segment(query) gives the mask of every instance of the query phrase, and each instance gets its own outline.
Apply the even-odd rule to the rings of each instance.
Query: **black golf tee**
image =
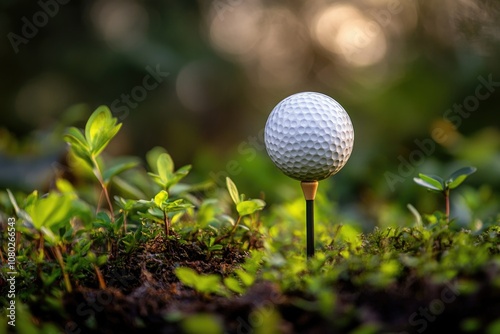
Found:
[[[303,191],[306,202],[306,242],[307,256],[308,258],[314,256],[314,201],[318,185],[318,181],[301,181],[301,187]]]
[[[306,239],[307,247],[307,256],[308,258],[314,256],[314,251],[315,253],[314,246],[314,200],[306,200],[306,235],[307,241]]]

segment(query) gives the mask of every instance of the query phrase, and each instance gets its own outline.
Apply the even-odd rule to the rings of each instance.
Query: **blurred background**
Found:
[[[490,220],[497,212],[500,186],[500,2],[494,0],[412,1],[408,0],[306,1],[271,1],[243,0],[179,1],[100,0],[92,1],[46,0],[30,1],[0,0],[0,11],[0,187],[20,190],[45,189],[64,162],[65,145],[60,136],[67,125],[83,126],[88,116],[99,105],[106,104],[123,124],[122,130],[107,152],[110,156],[135,155],[142,158],[154,146],[165,146],[178,166],[193,163],[192,182],[211,179],[222,185],[229,175],[244,193],[254,198],[264,193],[268,203],[289,201],[301,196],[299,183],[281,175],[266,155],[262,136],[267,116],[276,104],[288,95],[301,91],[318,91],[331,96],[344,106],[351,117],[355,130],[355,147],[349,162],[339,174],[321,183],[320,189],[340,214],[369,226],[406,223],[413,218],[407,208],[408,202],[426,214],[443,207],[442,198],[414,185],[412,178],[423,172],[446,176],[459,167],[472,165],[479,169],[456,192],[452,214],[463,222]]]

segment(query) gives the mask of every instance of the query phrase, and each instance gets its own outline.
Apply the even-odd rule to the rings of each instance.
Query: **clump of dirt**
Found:
[[[75,331],[107,333],[125,332],[130,333],[139,332],[145,328],[153,334],[157,329],[160,333],[176,332],[178,328],[177,319],[171,319],[173,314],[200,312],[198,311],[237,313],[228,303],[226,298],[215,296],[207,297],[183,286],[175,276],[175,267],[190,267],[200,273],[216,273],[225,277],[241,264],[248,254],[235,246],[229,245],[217,253],[207,258],[207,250],[203,249],[198,243],[172,238],[167,239],[161,236],[157,236],[131,254],[122,253],[110,260],[101,270],[107,285],[107,289],[97,289],[95,282],[78,287],[73,293],[66,294],[64,300],[64,308],[68,314],[67,327]],[[239,308],[242,316],[247,316],[251,306]]]
[[[232,245],[227,245],[217,254],[207,257],[207,250],[202,248],[198,243],[171,238],[167,239],[159,235],[131,254],[120,254],[115,258],[109,260],[102,270],[103,274],[108,286],[115,288],[128,295],[145,281],[155,282],[154,284],[161,287],[166,287],[171,283],[179,282],[174,272],[176,267],[189,267],[194,269],[199,273],[215,273],[226,276],[234,270],[246,257],[247,253]]]

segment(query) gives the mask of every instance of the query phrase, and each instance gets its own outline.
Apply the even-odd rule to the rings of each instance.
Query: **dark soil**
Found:
[[[224,326],[226,333],[253,333],[274,310],[281,315],[280,333],[347,333],[363,324],[376,324],[384,329],[379,333],[464,333],[463,320],[475,318],[480,325],[474,332],[484,332],[484,325],[500,318],[500,287],[497,282],[500,275],[500,267],[494,264],[485,272],[475,277],[463,277],[480,284],[475,292],[464,296],[449,285],[436,285],[423,278],[409,278],[383,290],[371,288],[354,288],[347,280],[334,288],[337,294],[337,302],[328,320],[316,310],[299,305],[298,301],[314,301],[302,292],[282,293],[277,285],[264,281],[258,282],[242,296],[229,298],[202,295],[180,283],[174,272],[175,268],[181,266],[191,267],[201,273],[217,273],[225,277],[243,262],[247,254],[236,248],[224,248],[221,253],[207,259],[206,252],[198,244],[171,239],[166,242],[161,236],[131,254],[121,254],[104,266],[102,271],[107,283],[107,289],[98,289],[95,282],[86,282],[64,297],[64,311],[61,315],[48,314],[36,305],[32,307],[32,313],[43,321],[57,322],[68,333],[177,333],[181,331],[180,322],[187,315],[201,312],[214,314]]]

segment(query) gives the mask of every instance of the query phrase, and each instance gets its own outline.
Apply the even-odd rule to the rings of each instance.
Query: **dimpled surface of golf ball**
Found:
[[[354,137],[353,127],[349,116],[342,106],[332,98],[323,94],[314,92],[302,92],[290,96],[281,101],[272,111],[267,121],[264,135],[267,152],[273,162],[282,172],[288,176],[301,181],[319,181],[337,173],[346,163],[352,152]]]

